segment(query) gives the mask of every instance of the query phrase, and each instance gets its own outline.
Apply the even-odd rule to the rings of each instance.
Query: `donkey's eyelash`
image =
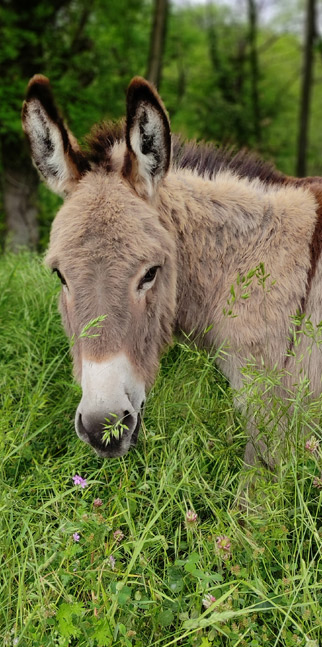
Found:
[[[139,282],[138,289],[142,289],[143,286],[147,283],[149,283],[153,281],[156,275],[157,271],[160,267],[159,265],[149,268],[149,269]]]
[[[67,285],[65,278],[63,277],[61,273],[58,269],[59,268],[53,268],[52,273],[56,273],[60,280],[63,285]]]

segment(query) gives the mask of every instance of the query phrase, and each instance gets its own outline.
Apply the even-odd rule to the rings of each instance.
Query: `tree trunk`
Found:
[[[250,69],[251,91],[252,102],[253,122],[253,126],[255,137],[258,144],[261,140],[260,113],[260,107],[258,87],[259,77],[258,52],[257,51],[257,13],[256,0],[248,0],[248,12],[249,30],[248,37],[250,49]]]
[[[4,208],[6,216],[6,225],[7,231],[6,248],[16,252],[21,248],[36,249],[38,241],[37,204],[37,197],[38,177],[31,165],[26,163],[25,168],[7,167],[4,170],[3,183],[3,192]]]
[[[151,31],[149,56],[147,78],[150,81],[158,88],[160,84],[165,40],[168,14],[168,0],[155,0],[153,26]]]
[[[314,61],[313,50],[313,46],[316,33],[315,25],[316,23],[316,5],[315,0],[307,0],[306,26],[305,31],[305,37],[303,61],[302,80],[299,123],[298,147],[296,173],[298,177],[303,177],[306,175],[307,157],[308,131],[310,111],[310,106],[312,85],[313,65]]]

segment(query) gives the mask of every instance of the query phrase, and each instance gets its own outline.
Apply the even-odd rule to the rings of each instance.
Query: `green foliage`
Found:
[[[243,478],[242,459],[246,438],[244,422],[234,411],[232,394],[210,357],[188,343],[175,345],[162,360],[160,373],[148,399],[145,420],[137,448],[120,460],[102,460],[77,438],[73,428],[74,413],[81,394],[72,379],[68,343],[64,335],[56,306],[59,284],[35,255],[3,256],[0,266],[0,324],[2,333],[0,352],[0,553],[1,557],[0,622],[4,645],[31,647],[169,647],[178,643],[189,647],[236,647],[242,645],[281,647],[316,647],[322,641],[321,624],[322,537],[321,450],[311,438],[310,451],[304,448],[303,428],[318,436],[322,401],[307,404],[305,383],[296,393],[289,419],[290,431],[297,442],[291,453],[287,451],[275,481],[264,471],[258,474],[247,509],[241,509],[235,501]],[[264,387],[270,395],[270,426],[289,412],[274,394],[281,376],[248,366],[245,377],[252,376],[252,387],[246,378],[244,397],[268,418],[260,395]],[[86,478],[87,486],[74,485],[72,477],[77,473]],[[256,281],[267,275],[260,266],[251,278]]]
[[[28,182],[28,177],[24,174],[31,164],[21,127],[21,109],[28,81],[36,72],[50,77],[57,102],[73,133],[82,140],[94,123],[103,119],[120,118],[124,113],[125,90],[130,78],[136,74],[144,74],[146,70],[149,33],[151,18],[151,4],[142,0],[121,0],[117,3],[98,0],[94,3],[87,0],[37,0],[23,4],[17,0],[7,0],[1,8],[0,27],[0,169],[10,173],[12,168],[19,169],[21,183]],[[39,215],[39,249],[43,250],[47,245],[51,220],[60,202],[58,198],[50,195],[48,190],[42,187],[38,191]],[[0,233],[3,240],[5,233],[4,224],[5,216],[0,200]]]
[[[25,4],[24,8],[14,0],[7,0],[3,9],[0,36],[0,63],[2,74],[0,113],[1,133],[7,137],[22,136],[20,118],[21,106],[28,80],[34,73],[41,73],[49,76],[53,84],[58,102],[62,105],[64,113],[76,135],[81,137],[88,131],[92,124],[105,116],[118,117],[122,114],[124,89],[130,75],[144,72],[146,60],[144,52],[149,29],[150,7],[146,10],[143,0],[120,0],[117,5],[99,1],[94,4],[85,0],[45,1],[41,0]]]

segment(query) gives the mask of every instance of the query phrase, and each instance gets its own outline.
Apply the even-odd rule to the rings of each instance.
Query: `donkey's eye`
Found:
[[[153,266],[148,270],[144,276],[140,281],[138,287],[138,289],[142,289],[145,285],[152,282],[153,281],[160,266]]]
[[[54,273],[56,273],[60,280],[62,284],[63,285],[67,285],[66,281],[59,270],[57,269],[59,268],[55,268],[51,271]]]

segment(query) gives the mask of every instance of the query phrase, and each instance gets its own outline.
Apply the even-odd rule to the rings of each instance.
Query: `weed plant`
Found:
[[[1,392],[0,443],[1,447],[0,520],[1,595],[0,612],[0,634],[3,646],[44,647],[169,647],[173,645],[201,647],[295,647],[319,647],[322,643],[321,480],[322,462],[318,443],[321,402],[306,404],[306,384],[300,385],[290,413],[289,405],[270,397],[270,429],[286,407],[290,429],[296,441],[292,451],[286,452],[275,479],[268,478],[266,472],[258,473],[248,506],[243,509],[235,502],[243,474],[242,458],[246,440],[245,423],[233,409],[233,395],[210,356],[187,344],[175,344],[163,358],[158,378],[150,394],[137,448],[121,459],[102,460],[75,436],[72,419],[81,394],[72,377],[69,349],[57,310],[58,281],[44,268],[39,257],[25,254],[17,257],[5,256],[0,260],[0,386]],[[277,378],[262,371],[257,371],[247,393],[259,409],[265,408],[253,384],[268,390]]]

